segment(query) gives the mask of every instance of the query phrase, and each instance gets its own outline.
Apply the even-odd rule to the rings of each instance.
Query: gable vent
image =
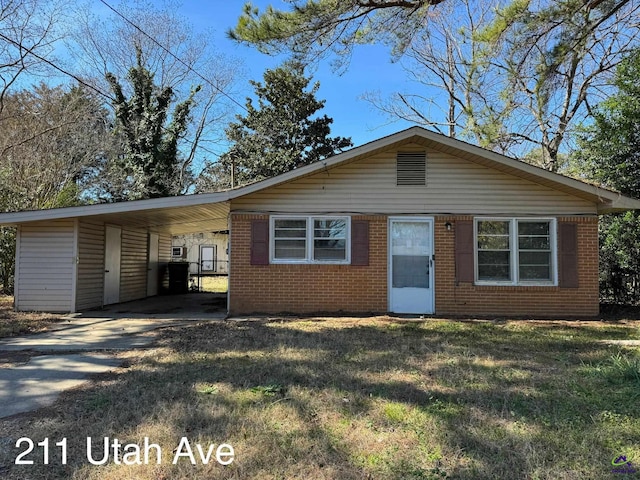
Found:
[[[415,186],[426,185],[426,152],[397,152],[397,186]]]

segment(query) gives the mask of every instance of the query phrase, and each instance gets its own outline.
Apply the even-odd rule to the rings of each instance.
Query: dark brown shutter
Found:
[[[252,220],[251,225],[251,265],[269,265],[269,220]]]
[[[559,258],[559,286],[562,288],[578,288],[578,269],[577,228],[577,224],[573,223],[559,223],[558,229],[559,239],[558,260]]]
[[[351,265],[360,266],[369,266],[369,221],[362,220],[351,221]]]
[[[464,221],[456,221],[455,226],[455,255],[456,277],[457,282],[474,282],[474,252],[473,225],[473,221]]]

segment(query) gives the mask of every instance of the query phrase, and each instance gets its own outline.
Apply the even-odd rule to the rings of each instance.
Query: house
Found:
[[[640,208],[639,200],[551,172],[415,126],[322,161],[255,184],[225,192],[49,210],[0,214],[0,224],[17,226],[15,307],[20,310],[75,311],[157,294],[159,274],[171,256],[171,236],[196,232],[228,230],[230,251],[228,306],[230,314],[293,312],[384,312],[450,315],[590,316],[598,314],[598,214]]]
[[[172,261],[183,261],[189,263],[189,273],[192,275],[226,275],[228,272],[228,246],[229,238],[228,231],[220,232],[200,232],[173,236],[172,241]]]

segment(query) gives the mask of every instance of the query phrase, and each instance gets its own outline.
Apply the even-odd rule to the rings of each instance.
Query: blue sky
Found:
[[[411,126],[408,122],[396,122],[389,125],[389,118],[359,97],[367,91],[377,91],[390,93],[401,88],[407,75],[399,65],[390,63],[389,50],[383,46],[359,46],[355,51],[348,70],[340,76],[333,72],[327,59],[321,62],[313,74],[313,79],[320,82],[320,89],[317,98],[326,100],[325,109],[321,112],[333,118],[332,135],[351,137],[355,146],[368,142]],[[226,36],[226,31],[234,26],[246,0],[184,0],[180,11],[193,25],[196,30],[214,28],[218,49],[234,57],[242,59],[247,73],[246,78],[242,81],[244,88],[239,88],[240,94],[234,98],[242,104],[246,103],[245,98],[253,92],[247,81],[251,79],[261,81],[264,70],[278,66],[284,58],[275,58],[262,54],[255,49],[230,40]],[[287,8],[287,4],[280,0],[271,1],[255,0],[251,2],[262,10],[270,4],[277,8]]]

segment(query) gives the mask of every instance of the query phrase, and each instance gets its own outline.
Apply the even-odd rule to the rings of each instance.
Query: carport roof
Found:
[[[28,211],[0,214],[0,224],[15,225],[32,222],[76,218],[80,218],[112,224],[144,229],[154,232],[175,235],[207,231],[220,231],[228,229],[229,201],[229,191],[220,193],[180,196],[154,199],[44,210]]]
[[[444,136],[419,127],[413,127],[352,149],[330,158],[242,188],[216,193],[169,197],[154,199],[44,210],[16,212],[0,214],[0,225],[16,225],[28,222],[75,218],[88,218],[109,223],[147,229],[152,232],[178,234],[207,231],[228,230],[228,217],[232,200],[246,195],[323,171],[410,143],[415,143],[483,165],[592,202],[597,206],[598,214],[635,209],[640,209],[640,201],[613,191],[548,171],[521,161],[492,152],[459,140]]]

